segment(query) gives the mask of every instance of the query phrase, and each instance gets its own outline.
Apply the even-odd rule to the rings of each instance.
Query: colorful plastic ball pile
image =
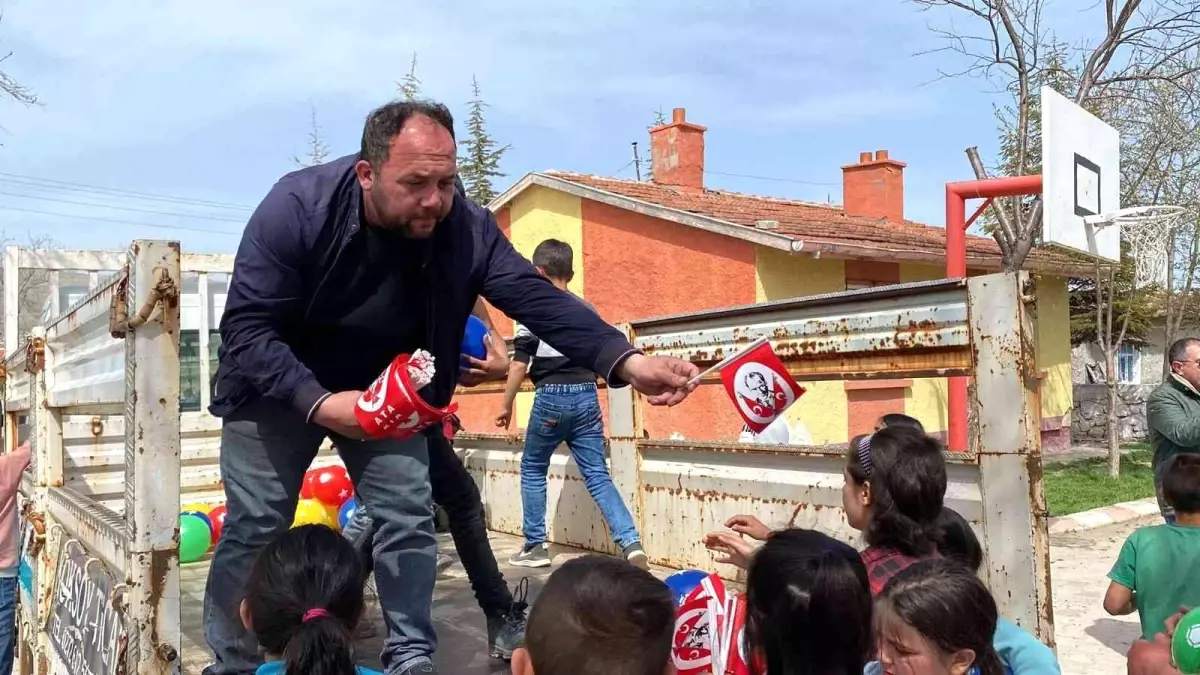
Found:
[[[357,508],[353,485],[347,471],[342,466],[328,466],[307,471],[302,485],[301,496],[294,515],[292,527],[309,524],[319,524],[335,529],[344,528]],[[179,555],[181,563],[192,563],[203,559],[217,544],[224,528],[227,511],[225,504],[213,505],[195,502],[184,505],[180,514],[180,542]]]
[[[180,516],[180,563],[189,563],[201,560],[216,546],[224,526],[227,510],[225,505],[212,506],[200,503],[189,503],[182,508]]]

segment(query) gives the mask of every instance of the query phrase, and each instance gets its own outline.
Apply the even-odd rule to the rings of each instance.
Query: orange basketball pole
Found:
[[[1042,193],[1042,175],[1034,175],[946,183],[946,278],[965,278],[967,274],[966,241],[966,200],[1038,194]],[[949,377],[948,394],[948,446],[951,451],[964,452],[968,449],[967,408],[967,378],[963,376]],[[978,211],[971,219],[979,215]]]

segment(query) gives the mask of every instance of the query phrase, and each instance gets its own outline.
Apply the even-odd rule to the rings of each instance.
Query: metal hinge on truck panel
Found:
[[[127,293],[129,278],[129,269],[126,267],[111,301],[109,319],[109,329],[112,336],[119,339],[123,338],[130,332],[145,324],[152,316],[159,302],[177,302],[179,290],[177,285],[165,268],[156,268],[155,273],[158,278],[143,305],[134,317],[130,320]]]
[[[45,341],[43,337],[31,337],[27,343],[26,348],[26,359],[25,368],[28,373],[35,374],[42,371],[44,367],[45,351]]]

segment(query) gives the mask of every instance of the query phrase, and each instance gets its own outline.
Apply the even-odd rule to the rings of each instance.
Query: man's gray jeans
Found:
[[[251,675],[262,661],[255,639],[243,629],[238,608],[243,596],[242,586],[261,548],[290,527],[304,475],[327,432],[284,405],[261,398],[244,405],[223,420],[220,463],[228,510],[222,536],[214,553],[204,600],[205,637],[216,658],[205,675]],[[360,442],[334,437],[335,445],[364,503],[368,505],[376,526],[373,548],[377,589],[388,631],[381,659],[386,673],[397,674],[420,661],[431,661],[437,642],[430,611],[436,574],[436,540],[434,536],[426,438],[420,434],[411,439]]]

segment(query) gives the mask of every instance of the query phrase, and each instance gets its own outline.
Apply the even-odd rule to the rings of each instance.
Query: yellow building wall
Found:
[[[530,186],[511,202],[511,216],[510,239],[516,250],[527,258],[531,258],[537,245],[546,239],[551,238],[563,241],[572,247],[574,276],[569,285],[570,290],[580,296],[584,295],[585,281],[584,277],[581,202],[579,197],[538,186]],[[530,417],[534,396],[532,392],[520,392],[516,398],[514,408],[514,425],[524,430]]]
[[[829,258],[816,259],[801,255],[792,255],[780,250],[759,246],[756,250],[755,285],[757,302],[777,300],[845,290],[845,267],[843,261]],[[815,444],[848,442],[848,405],[843,380],[814,382],[801,382],[807,391],[785,414],[790,424],[799,419],[811,434]]]
[[[1039,369],[1045,373],[1041,393],[1041,410],[1044,418],[1055,418],[1068,414],[1073,409],[1073,390],[1071,380],[1071,357],[1070,328],[1067,279],[1061,277],[1039,276],[1037,280],[1037,357]],[[914,380],[906,396],[906,413],[920,421],[931,433],[947,429],[947,380],[943,378]],[[944,270],[939,266],[901,264],[901,283],[907,283],[944,278]]]
[[[1041,389],[1041,410],[1043,418],[1055,418],[1068,414],[1073,408],[1073,397],[1069,308],[1069,298],[1066,277],[1038,276],[1036,280],[1037,340],[1037,361],[1039,369],[1044,373]]]
[[[947,407],[948,387],[946,378],[921,378],[912,380],[912,386],[907,389],[905,395],[905,410],[906,414],[920,421],[928,432],[935,433],[947,429]],[[945,278],[944,268],[940,266],[911,264],[900,264],[900,283],[911,283]]]
[[[584,279],[581,201],[579,197],[540,186],[530,186],[511,202],[511,220],[510,239],[517,251],[527,258],[531,258],[537,245],[548,238],[558,239],[570,245],[573,251],[573,266],[575,274],[569,285],[570,290],[580,296],[584,295]]]

